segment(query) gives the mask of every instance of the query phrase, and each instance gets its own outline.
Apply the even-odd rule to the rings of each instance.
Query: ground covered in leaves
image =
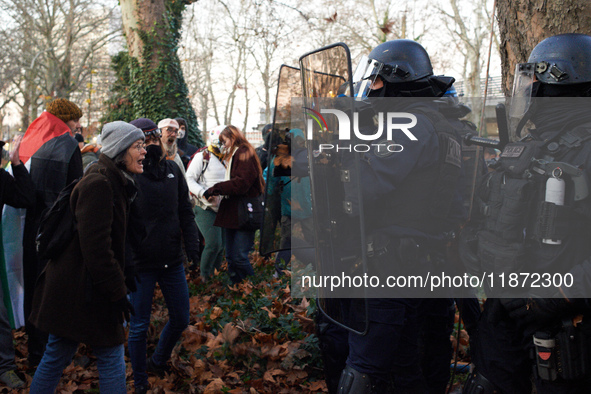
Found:
[[[170,373],[162,378],[149,377],[153,393],[313,393],[326,391],[317,339],[314,334],[313,313],[315,309],[314,300],[291,298],[290,277],[273,278],[273,264],[254,253],[252,259],[256,275],[243,283],[232,286],[224,270],[208,283],[201,283],[197,275],[188,275],[191,313],[190,324],[173,353]],[[65,371],[60,382],[58,393],[98,392],[98,374],[91,350],[82,344],[74,361]],[[158,340],[159,335],[168,318],[167,312],[161,292],[157,288],[152,315],[152,322],[148,335],[148,355],[152,352]],[[26,378],[30,386],[31,377],[26,374],[26,336],[22,329],[15,332],[17,365],[22,376]],[[131,366],[127,357],[128,391],[133,393],[133,380]],[[6,387],[1,387],[0,392],[7,392]]]
[[[314,334],[313,314],[316,310],[315,301],[304,298],[292,298],[289,273],[279,279],[273,278],[274,263],[254,253],[251,258],[256,275],[237,285],[231,285],[225,268],[207,283],[202,283],[195,272],[187,275],[190,294],[190,323],[174,351],[170,364],[170,372],[163,377],[150,376],[151,393],[314,393],[327,392],[317,338]],[[64,372],[57,393],[98,393],[98,373],[91,349],[81,345],[74,361]],[[153,307],[151,324],[148,334],[148,356],[152,353],[168,317],[162,293],[157,288]],[[460,359],[459,370],[469,363],[468,336],[456,314],[456,326],[451,342]],[[15,331],[16,360],[20,375],[27,380],[27,391],[32,379],[26,365],[27,347],[24,329]],[[458,371],[454,378],[450,392],[459,393],[467,375]],[[126,355],[128,392],[133,392],[133,379],[131,365]],[[0,393],[10,391],[5,387],[0,386]]]

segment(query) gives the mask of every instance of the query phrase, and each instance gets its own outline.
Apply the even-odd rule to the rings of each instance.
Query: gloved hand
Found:
[[[561,298],[527,298],[501,299],[500,301],[510,318],[514,319],[518,324],[525,327],[532,326],[542,326],[554,321],[559,321],[563,317],[574,311],[575,306],[565,298]]]
[[[212,196],[210,189],[211,190],[210,188],[206,190],[203,194],[203,198],[207,200],[208,199]]]
[[[122,324],[126,321],[130,322],[130,315],[135,315],[134,307],[130,302],[126,295],[120,299],[116,301],[112,304],[112,311],[114,320],[118,323]]]

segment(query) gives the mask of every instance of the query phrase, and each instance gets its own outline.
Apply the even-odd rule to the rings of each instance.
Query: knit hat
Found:
[[[65,123],[71,120],[77,120],[81,118],[83,114],[79,107],[75,104],[68,100],[63,98],[58,98],[47,104],[46,110],[53,115],[57,117]]]
[[[147,118],[139,118],[130,122],[130,124],[135,126],[139,128],[145,133],[152,131],[158,128],[156,124],[151,120]]]
[[[102,147],[101,152],[112,159],[122,152],[128,149],[135,141],[140,140],[145,141],[145,136],[143,131],[137,127],[128,123],[121,121],[115,121],[106,124],[102,127],[101,138]]]

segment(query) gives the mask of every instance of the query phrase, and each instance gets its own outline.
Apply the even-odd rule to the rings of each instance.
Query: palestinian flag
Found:
[[[26,318],[23,311],[24,299],[23,256],[23,237],[26,209],[18,209],[5,205],[2,214],[2,225],[0,231],[2,242],[0,246],[0,281],[3,301],[8,312],[10,322],[13,328],[23,327]],[[31,123],[22,140],[19,153],[21,161],[30,169],[30,159],[41,146],[53,138],[70,131],[69,127],[61,120],[55,116],[46,111]],[[11,173],[10,165],[6,170]]]

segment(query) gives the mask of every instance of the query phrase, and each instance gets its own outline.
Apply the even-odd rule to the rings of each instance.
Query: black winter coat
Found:
[[[57,336],[94,346],[110,347],[125,343],[125,334],[123,326],[113,317],[116,310],[115,302],[127,294],[124,275],[125,242],[129,204],[136,192],[136,187],[124,173],[116,167],[112,160],[102,154],[97,164],[93,164],[75,187],[70,198],[70,204],[77,221],[78,230],[74,238],[59,257],[49,261],[37,282],[30,321],[39,329]]]
[[[186,181],[176,162],[162,159],[154,164],[147,155],[144,165],[144,172],[136,177],[140,191],[134,205],[139,217],[134,218],[145,226],[145,237],[140,243],[139,248],[134,248],[134,264],[137,272],[143,272],[174,267],[184,262],[182,243],[183,239],[187,256],[192,262],[199,258],[199,237]],[[142,229],[134,228],[134,232]]]

